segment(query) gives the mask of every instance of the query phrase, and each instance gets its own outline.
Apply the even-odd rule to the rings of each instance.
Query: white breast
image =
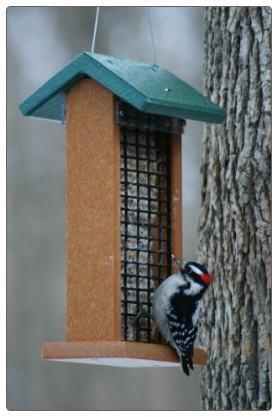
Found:
[[[201,301],[198,301],[196,304],[196,309],[192,317],[192,323],[194,327],[195,327],[198,321],[199,315],[199,313]]]

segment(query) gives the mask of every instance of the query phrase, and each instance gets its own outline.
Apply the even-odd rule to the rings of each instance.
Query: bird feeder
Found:
[[[186,118],[211,123],[222,123],[225,118],[225,112],[186,83],[168,71],[156,65],[84,52],[77,57],[22,103],[20,109],[23,115],[61,122],[66,126],[66,236],[67,268],[67,317],[65,342],[45,343],[42,348],[42,359],[127,366],[153,366],[178,364],[178,359],[173,349],[158,339],[151,316],[153,292],[160,282],[175,271],[171,264],[171,253],[182,258],[181,142],[181,138]],[[205,353],[200,349],[194,349],[194,364],[205,364]]]

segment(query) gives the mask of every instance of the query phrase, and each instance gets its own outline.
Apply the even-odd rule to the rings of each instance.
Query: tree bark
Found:
[[[200,344],[208,353],[208,366],[203,369],[201,376],[201,397],[203,410],[244,410],[269,409],[271,405],[270,381],[271,318],[271,127],[271,9],[267,7],[209,7],[205,9],[204,86],[205,94],[228,112],[226,122],[220,126],[206,124],[204,130],[201,172],[202,180],[201,212],[199,220],[198,261],[207,266],[214,279],[203,300],[199,333]]]

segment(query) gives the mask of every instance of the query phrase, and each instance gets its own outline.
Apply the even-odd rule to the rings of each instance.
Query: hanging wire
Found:
[[[97,32],[99,18],[99,15],[100,7],[97,7],[95,20],[93,36],[91,51],[93,54],[94,52],[95,47]]]
[[[157,59],[155,42],[153,28],[153,24],[151,11],[151,7],[147,7],[148,18],[149,22],[150,31],[152,47],[153,51],[153,55],[154,65],[157,65]],[[100,7],[97,7],[95,20],[93,36],[91,51],[93,53],[94,53],[96,40],[98,25],[100,9]]]
[[[154,36],[153,29],[153,25],[151,11],[151,7],[147,7],[148,17],[150,29],[151,38],[153,53],[154,64],[157,65],[157,61],[156,50]]]

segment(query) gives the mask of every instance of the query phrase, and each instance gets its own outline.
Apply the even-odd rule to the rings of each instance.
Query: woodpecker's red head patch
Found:
[[[210,275],[211,274],[201,274],[200,276],[203,281],[206,285],[209,285],[211,283],[212,279]]]
[[[204,266],[199,264],[195,262],[188,262],[186,266],[186,272],[191,276],[196,278],[194,279],[201,280],[205,285],[209,285],[210,284],[212,280],[211,276],[207,270]]]

